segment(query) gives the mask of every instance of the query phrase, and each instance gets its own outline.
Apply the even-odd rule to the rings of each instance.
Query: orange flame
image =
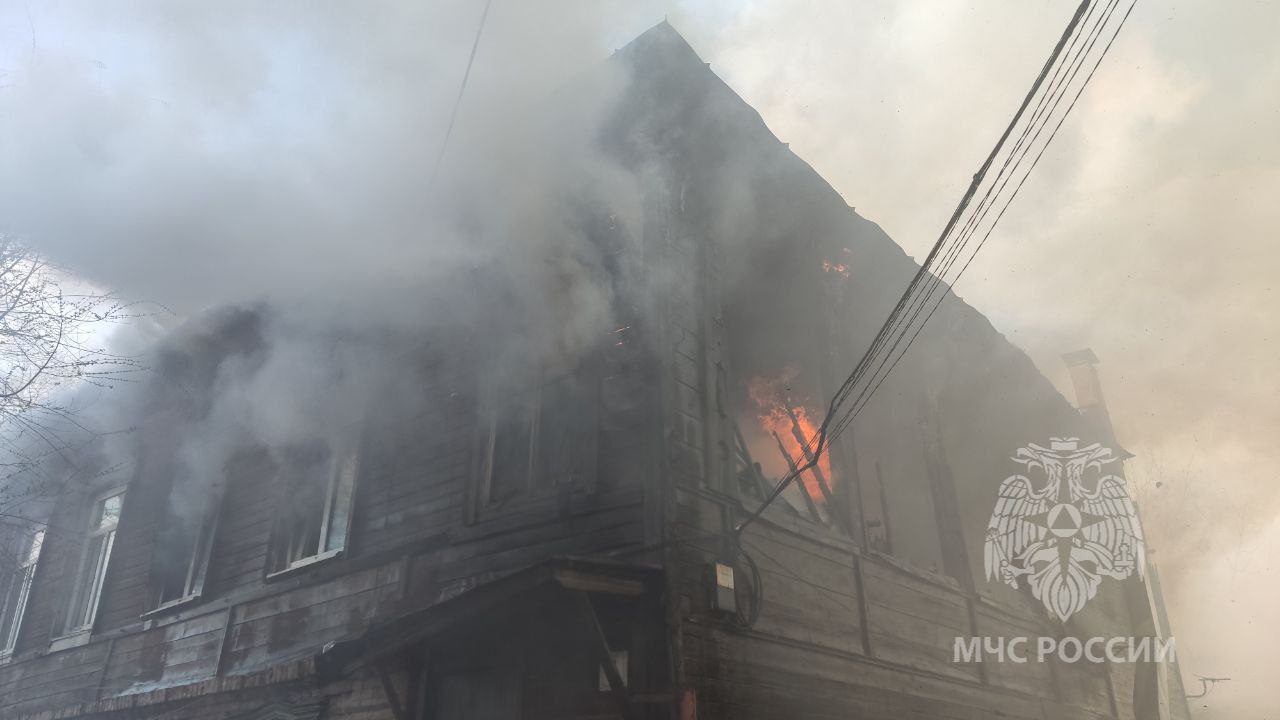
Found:
[[[816,437],[820,421],[813,420],[818,415],[792,397],[790,383],[798,373],[793,369],[788,369],[776,378],[757,377],[750,382],[747,392],[759,409],[758,422],[769,443],[769,452],[757,453],[762,468],[771,475],[780,478],[792,470],[787,459],[776,446],[779,440],[794,466],[807,465]],[[829,456],[825,452],[819,459],[816,469],[807,471],[800,476],[810,496],[819,504],[825,501],[818,473],[825,479],[828,489],[835,486]],[[801,437],[805,442],[802,446]]]

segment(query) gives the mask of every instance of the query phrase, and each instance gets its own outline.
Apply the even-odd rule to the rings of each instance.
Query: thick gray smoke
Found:
[[[582,223],[585,210],[604,208],[624,230],[638,219],[638,182],[594,147],[595,125],[628,78],[603,63],[613,48],[662,16],[650,4],[629,2],[495,3],[486,16],[465,92],[460,89],[485,3],[455,1],[316,6],[309,3],[134,3],[125,11],[90,2],[0,9],[6,52],[0,102],[2,228],[85,280],[162,310],[116,339],[151,369],[109,392],[91,388],[74,401],[86,410],[86,430],[103,435],[67,459],[84,475],[133,472],[139,444],[170,448],[161,471],[175,479],[171,505],[181,516],[198,513],[234,450],[251,441],[278,448],[349,433],[374,397],[414,397],[412,349],[392,339],[431,328],[501,318],[522,331],[511,340],[544,360],[570,359],[611,327],[612,290]],[[508,291],[484,295],[469,289],[496,280]],[[459,93],[456,124],[445,139]],[[188,429],[174,436],[176,418]]]
[[[182,314],[229,302],[262,299],[357,316],[368,311],[418,313],[403,293],[430,287],[432,276],[492,260],[495,240],[526,246],[560,233],[546,198],[563,178],[581,176],[594,157],[573,144],[588,141],[587,128],[565,124],[550,145],[544,136],[536,148],[522,142],[548,113],[554,91],[608,54],[601,29],[642,11],[628,3],[569,3],[557,12],[533,4],[499,3],[490,12],[439,176],[431,180],[482,11],[481,2],[391,3],[333,6],[319,11],[310,3],[273,4],[135,3],[126,13],[94,3],[66,3],[48,10],[32,9],[29,40],[21,12],[7,12],[7,40],[20,42],[0,97],[0,132],[6,152],[0,178],[5,228],[77,273],[129,296],[163,304]]]
[[[479,268],[506,273],[547,302],[505,305],[554,322],[545,348],[573,347],[606,318],[571,312],[609,294],[590,279],[591,249],[573,241],[556,179],[587,176],[596,195],[624,210],[633,182],[597,155],[520,142],[581,72],[663,16],[656,0],[495,1],[437,182],[430,180],[482,8],[482,1],[329,3],[0,1],[0,224],[80,275],[134,298],[164,304],[181,319],[216,306],[267,301],[273,308],[260,365],[233,360],[216,382],[239,388],[207,416],[209,439],[252,432],[280,438],[302,431],[308,407],[288,403],[263,412],[255,400],[298,394],[300,362],[321,382],[360,387],[360,376],[325,374],[323,342],[298,335],[318,319],[346,326],[411,323],[464,313],[473,301],[443,285]],[[1057,355],[1087,345],[1098,351],[1120,438],[1134,452],[1186,670],[1238,678],[1209,699],[1223,718],[1270,706],[1270,671],[1278,659],[1271,557],[1280,532],[1270,450],[1277,432],[1275,269],[1280,147],[1273,132],[1278,54],[1275,3],[1142,3],[1077,113],[959,289],[1051,376],[1064,381]],[[1074,3],[800,2],[696,2],[698,21],[676,24],[791,147],[909,250],[921,256],[1038,67]],[[98,427],[128,426],[124,402],[86,396],[80,403]],[[583,107],[574,126],[549,122],[562,149],[587,138],[593,113]],[[159,315],[129,340],[140,353],[175,320]],[[549,254],[547,238],[571,241]],[[184,463],[204,464],[195,446]]]
[[[1274,40],[1280,3],[1167,3],[1141,1],[1080,105],[956,290],[1033,357],[1042,371],[1072,397],[1060,354],[1085,346],[1095,349],[1119,440],[1135,454],[1131,475],[1144,489],[1143,506],[1190,689],[1199,690],[1192,673],[1235,678],[1192,706],[1200,718],[1265,717],[1274,704],[1271,673],[1280,661],[1280,636],[1274,610],[1280,575],[1271,559],[1280,540],[1280,494],[1276,490],[1273,450],[1280,427],[1280,376],[1273,370],[1280,351],[1280,315],[1275,309],[1276,227],[1280,225],[1280,144],[1275,133],[1280,47]],[[739,11],[697,48],[790,146],[850,201],[919,259],[925,255],[973,172],[1023,95],[1077,3],[764,0]]]

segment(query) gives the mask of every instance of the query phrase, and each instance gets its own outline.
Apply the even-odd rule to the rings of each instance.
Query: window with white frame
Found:
[[[11,654],[15,648],[25,612],[45,533],[42,528],[21,534],[10,557],[6,558],[7,567],[0,577],[0,658]]]
[[[286,473],[283,503],[272,544],[270,572],[281,572],[340,554],[346,547],[349,539],[359,454],[353,445],[334,449],[320,445],[293,452],[292,462]]]
[[[98,495],[91,506],[85,542],[68,611],[63,624],[64,634],[88,633],[93,627],[114,543],[125,494],[122,488]]]
[[[170,507],[157,534],[151,572],[151,609],[159,610],[184,604],[199,598],[203,593],[220,501],[220,494],[215,494],[208,499],[209,507],[190,513],[176,512]]]

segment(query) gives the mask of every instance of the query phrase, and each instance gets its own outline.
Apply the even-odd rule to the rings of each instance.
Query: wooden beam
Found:
[[[815,502],[809,492],[802,475],[797,475],[794,485],[798,486],[809,510],[815,520],[821,524],[823,520]],[[792,474],[797,473],[798,468],[797,464],[785,447],[783,442],[777,432],[773,430],[772,434],[776,442],[780,452],[786,460]]]
[[[802,427],[791,403],[789,398],[785,398],[784,404],[792,426],[792,432],[802,451],[807,461],[814,463],[810,470],[816,479],[826,502],[831,503],[833,499],[833,494],[824,474],[821,470],[820,463],[815,462],[814,452],[809,446],[809,438],[805,437]]]

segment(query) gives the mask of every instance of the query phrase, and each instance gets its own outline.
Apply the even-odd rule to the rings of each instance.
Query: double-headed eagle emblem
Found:
[[[1081,448],[1076,438],[1052,438],[1048,448],[1033,444],[1018,449],[1012,460],[1026,467],[1028,475],[1015,474],[1002,481],[985,540],[985,572],[988,580],[997,579],[1016,588],[1023,577],[1034,595],[1054,615],[1064,622],[1096,595],[1102,576],[1124,580],[1136,570],[1141,579],[1146,561],[1142,529],[1123,477],[1107,473],[1105,466],[1119,460],[1110,449],[1096,443]]]

